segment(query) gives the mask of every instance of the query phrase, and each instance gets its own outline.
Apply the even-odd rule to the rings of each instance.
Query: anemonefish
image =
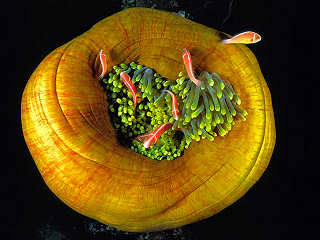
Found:
[[[231,38],[220,41],[224,44],[230,44],[234,43],[249,44],[256,43],[260,41],[261,40],[261,36],[254,32],[248,31],[236,35]]]

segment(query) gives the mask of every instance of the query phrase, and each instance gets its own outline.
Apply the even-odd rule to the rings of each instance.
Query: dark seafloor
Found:
[[[5,75],[8,79],[7,104],[8,110],[3,114],[8,116],[7,143],[8,158],[3,160],[1,176],[3,180],[2,210],[1,239],[64,240],[77,240],[124,239],[128,240],[161,239],[173,240],[232,239],[286,239],[305,224],[313,227],[320,226],[316,213],[305,211],[306,199],[298,196],[297,189],[303,184],[294,173],[298,170],[298,160],[310,157],[310,147],[305,147],[302,127],[303,115],[295,110],[304,105],[302,93],[301,99],[293,104],[288,100],[292,85],[299,84],[299,76],[304,74],[303,70],[296,69],[293,63],[301,52],[297,47],[298,15],[296,1],[235,1],[230,5],[231,1],[181,0],[172,1],[152,0],[123,1],[119,0],[92,1],[79,1],[71,0],[59,1],[49,0],[47,1],[29,1],[7,2],[8,11],[3,12],[5,26],[1,43],[6,44],[2,51],[2,56],[9,64]],[[93,25],[104,18],[130,5],[153,7],[167,7],[171,11],[179,12],[194,21],[230,34],[248,30],[256,31],[262,35],[262,41],[249,47],[257,58],[272,95],[277,131],[277,142],[269,166],[259,181],[239,200],[216,215],[204,220],[172,230],[148,233],[132,233],[124,232],[102,224],[79,214],[61,202],[46,186],[34,163],[22,136],[20,113],[20,102],[24,87],[33,71],[45,56],[58,47],[86,31]],[[292,149],[301,149],[301,152],[293,152]],[[289,118],[289,113],[293,112],[294,116]],[[11,167],[5,167],[8,161]],[[308,231],[303,231],[305,238]],[[299,236],[298,231],[295,236]]]

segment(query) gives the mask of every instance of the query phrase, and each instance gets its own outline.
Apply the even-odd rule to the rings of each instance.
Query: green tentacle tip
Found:
[[[122,63],[121,62],[120,66],[122,69],[126,69],[128,66],[126,64]]]
[[[200,113],[204,110],[204,106],[202,103],[200,107],[198,107],[198,109],[196,111],[192,112],[191,116],[192,118],[193,119],[198,117]]]

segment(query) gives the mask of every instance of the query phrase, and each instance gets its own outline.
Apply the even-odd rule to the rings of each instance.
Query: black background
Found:
[[[300,21],[301,16],[300,8],[295,1],[235,1],[230,19],[221,27],[221,23],[226,15],[229,1],[178,1],[181,9],[191,14],[192,20],[228,33],[235,34],[248,29],[262,34],[262,39],[260,43],[249,46],[257,58],[272,95],[277,131],[277,142],[269,166],[259,181],[251,188],[247,194],[235,203],[218,214],[208,219],[182,227],[188,239],[285,239],[302,236],[307,237],[312,234],[309,230],[319,227],[319,215],[314,210],[307,210],[307,206],[316,204],[314,194],[317,190],[313,181],[317,174],[310,170],[304,172],[303,167],[307,161],[311,161],[311,145],[305,144],[305,138],[312,134],[312,129],[305,130],[304,125],[316,120],[310,120],[304,101],[306,93],[311,93],[312,84],[306,84],[306,75],[309,71],[301,65],[309,60],[311,47],[306,38],[298,39],[298,35],[306,34]],[[2,103],[3,115],[8,116],[8,123],[2,125],[7,131],[6,144],[7,156],[2,158],[3,196],[1,202],[4,225],[0,226],[11,237],[3,239],[49,239],[48,235],[44,236],[43,232],[46,226],[50,226],[48,230],[62,233],[66,237],[62,239],[136,239],[137,235],[127,235],[120,233],[114,235],[104,232],[94,236],[88,231],[87,224],[94,221],[76,213],[57,199],[44,183],[33,161],[24,141],[21,128],[20,107],[22,92],[32,72],[46,55],[56,48],[76,37],[104,18],[121,10],[120,1],[98,1],[94,0],[86,1],[30,1],[8,3],[8,8],[1,8],[4,26],[1,36],[3,76],[2,82],[3,90],[7,96],[7,104]],[[310,50],[305,52],[301,47],[306,45]],[[300,194],[300,188],[309,193]]]

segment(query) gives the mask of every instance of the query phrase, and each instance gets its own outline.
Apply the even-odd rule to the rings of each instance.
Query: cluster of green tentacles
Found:
[[[181,129],[185,135],[187,143],[191,142],[193,140],[200,141],[200,138],[206,138],[212,142],[216,136],[225,136],[231,129],[235,123],[234,120],[237,117],[243,120],[246,120],[247,112],[238,105],[242,104],[240,99],[229,83],[225,82],[215,73],[210,74],[204,71],[200,75],[198,78],[201,82],[201,86],[197,86],[188,78],[184,77],[182,73],[180,73],[175,85],[171,86],[172,91],[181,98],[182,105],[183,105],[180,119],[174,123],[172,129]]]
[[[157,160],[172,160],[182,155],[184,150],[188,148],[192,140],[200,141],[203,137],[213,142],[215,136],[225,136],[235,123],[234,120],[237,117],[244,120],[247,112],[240,107],[241,101],[239,97],[232,88],[231,85],[225,82],[215,73],[210,74],[206,72],[201,73],[198,79],[202,81],[202,86],[197,86],[187,77],[180,72],[176,81],[169,80],[161,76],[150,68],[132,62],[128,65],[122,64],[113,67],[113,71],[106,75],[102,82],[107,94],[107,99],[109,107],[109,112],[112,123],[117,133],[119,142],[124,145],[129,147],[136,152]],[[162,124],[168,122],[173,124],[172,129],[164,132],[155,144],[148,148],[144,148],[143,143],[135,139],[138,135],[151,132]],[[135,109],[134,106],[132,95],[120,78],[120,72],[125,72],[129,75],[137,90],[138,102]],[[171,97],[164,89],[172,91],[177,98],[180,118],[176,121],[172,115],[172,101]]]

